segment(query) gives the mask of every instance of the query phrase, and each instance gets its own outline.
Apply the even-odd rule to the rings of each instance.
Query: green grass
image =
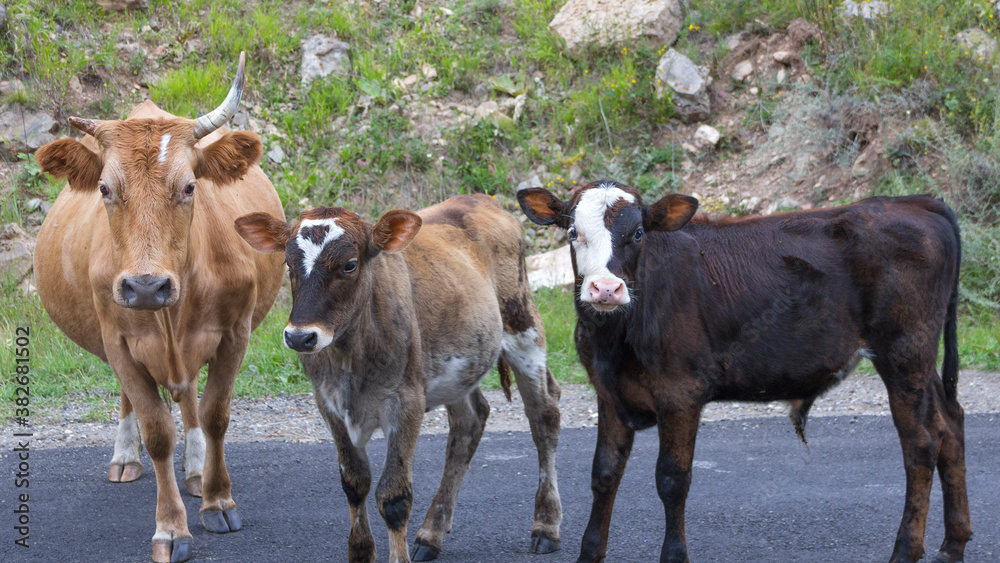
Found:
[[[186,66],[167,72],[154,84],[150,84],[150,95],[153,101],[164,110],[179,116],[195,117],[213,109],[226,95],[230,87],[232,78],[231,74],[235,72],[235,68],[227,68],[213,62],[198,66]]]

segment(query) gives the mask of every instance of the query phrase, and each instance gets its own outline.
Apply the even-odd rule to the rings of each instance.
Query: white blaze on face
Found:
[[[158,156],[158,160],[161,164],[165,162],[167,158],[167,151],[171,136],[168,132],[161,137],[160,146],[160,152]]]
[[[592,282],[600,280],[625,283],[622,279],[610,272],[608,266],[613,250],[611,234],[604,221],[606,211],[622,199],[635,204],[634,196],[617,187],[606,184],[602,184],[583,193],[576,207],[573,224],[578,234],[577,240],[572,243],[576,258],[578,273],[584,277],[580,297],[583,302],[591,302],[589,287]],[[624,305],[629,303],[630,298],[627,291],[619,304]]]
[[[337,218],[328,218],[324,219],[309,219],[303,220],[300,224],[298,233],[296,237],[296,243],[303,253],[303,265],[307,277],[310,275],[313,268],[324,247],[332,241],[336,240],[343,235],[344,231],[341,227],[336,224]],[[303,235],[304,230],[316,227],[323,227],[327,227],[327,231],[322,241],[318,244],[309,238]]]

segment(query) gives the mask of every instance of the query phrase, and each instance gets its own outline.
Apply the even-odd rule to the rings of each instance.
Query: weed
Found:
[[[164,110],[179,116],[194,117],[216,106],[226,94],[229,88],[227,73],[232,71],[212,61],[201,66],[184,66],[166,73],[154,84],[150,84],[150,97]]]

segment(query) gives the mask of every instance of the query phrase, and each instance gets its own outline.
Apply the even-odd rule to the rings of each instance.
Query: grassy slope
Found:
[[[570,190],[569,170],[576,165],[587,179],[608,176],[634,184],[650,197],[682,187],[677,166],[683,155],[661,141],[674,125],[670,100],[655,99],[652,72],[662,48],[631,44],[596,49],[577,59],[568,58],[546,26],[561,0],[433,2],[417,18],[409,17],[413,1],[356,4],[297,1],[153,1],[151,13],[104,14],[88,0],[55,3],[29,0],[10,6],[11,32],[0,40],[0,66],[5,76],[23,79],[26,89],[3,99],[96,118],[119,118],[145,95],[132,85],[148,81],[150,97],[177,115],[193,115],[215,104],[225,93],[237,52],[248,51],[253,118],[274,124],[280,134],[264,133],[267,148],[277,143],[291,156],[282,164],[263,162],[291,216],[310,203],[348,205],[369,216],[395,206],[418,207],[457,192],[487,192],[511,207],[515,183],[541,163],[549,168],[553,190]],[[719,73],[722,38],[759,18],[778,29],[800,15],[819,24],[827,34],[826,42],[803,53],[812,75],[833,93],[890,105],[893,98],[921,95],[927,127],[912,129],[890,156],[897,165],[876,186],[877,193],[942,192],[963,214],[966,242],[961,339],[963,365],[999,370],[1000,231],[996,227],[1000,179],[996,164],[996,73],[989,64],[966,57],[950,38],[959,30],[976,26],[998,36],[985,2],[966,0],[950,4],[917,0],[876,23],[841,20],[825,2],[696,0],[675,47]],[[23,297],[7,284],[0,298],[0,333],[9,339],[15,325],[32,325],[36,372],[35,404],[59,405],[66,397],[93,404],[92,418],[107,418],[118,388],[107,367],[69,343],[49,322],[34,297]],[[412,131],[403,113],[435,100],[456,99],[475,105],[486,87],[486,96],[498,101],[525,90],[530,100],[523,120],[509,127],[486,122],[442,131],[443,144],[432,144]],[[281,302],[254,336],[236,391],[241,397],[309,389],[295,358],[277,341],[289,306]],[[298,87],[299,41],[314,33],[334,34],[351,44],[352,77],[319,81],[310,90]],[[556,290],[536,296],[548,327],[552,370],[562,380],[583,381],[572,343],[573,310],[569,296]],[[1,220],[25,223],[24,201],[34,195],[52,200],[62,186],[41,176],[26,155],[15,182],[16,198],[4,198]],[[393,85],[394,79],[417,73],[426,62],[439,73],[426,92],[406,92]],[[115,47],[121,33],[131,34],[151,52],[162,46],[155,74],[146,58]],[[933,170],[906,156],[920,152],[938,154]],[[82,98],[71,93],[74,76],[88,85]],[[12,365],[10,346],[0,347],[0,366]],[[728,158],[724,138],[722,151],[702,158]],[[948,175],[934,173],[941,162],[949,167]],[[450,6],[456,14],[447,17],[438,5]],[[10,396],[10,382],[4,381],[0,393]],[[778,85],[764,85],[770,95]]]

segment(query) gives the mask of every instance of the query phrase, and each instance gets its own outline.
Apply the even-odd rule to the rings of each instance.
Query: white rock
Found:
[[[955,38],[962,47],[969,51],[970,56],[981,59],[985,61],[991,61],[997,51],[998,46],[997,41],[981,29],[976,28],[972,28],[956,34]]]
[[[474,116],[481,118],[491,116],[499,112],[499,106],[496,101],[488,100],[478,105],[474,112]]]
[[[544,186],[541,180],[538,175],[534,175],[528,179],[524,181],[519,183],[517,187],[517,191],[530,188],[540,188]]]
[[[710,118],[710,102],[709,87],[711,83],[710,72],[707,67],[695,65],[689,58],[671,48],[660,58],[655,75],[656,83],[655,89],[657,98],[661,98],[669,87],[674,93],[673,101],[679,117],[688,122],[704,120]]]
[[[274,143],[269,151],[268,150],[267,156],[270,160],[276,164],[281,164],[285,160],[286,156],[282,148],[278,143]]]
[[[0,230],[0,276],[18,283],[27,277],[32,268],[32,257],[35,244],[35,239],[25,232],[17,224],[9,223]]]
[[[731,76],[734,81],[739,82],[743,82],[752,76],[754,69],[753,62],[746,60],[737,64],[733,69]]]
[[[777,71],[776,76],[776,82],[781,83],[783,83],[786,77],[787,73],[786,69],[782,68]]]
[[[300,68],[301,84],[306,85],[315,79],[333,74],[340,75],[347,75],[351,68],[349,52],[351,47],[347,43],[324,35],[314,35],[302,43],[302,59]]]
[[[618,41],[641,38],[646,38],[656,45],[668,45],[673,43],[683,23],[682,0],[568,0],[549,24],[549,28],[564,40],[568,51],[575,52],[590,44],[605,46]]]
[[[52,134],[58,127],[57,123],[48,113],[32,111],[17,104],[13,104],[0,109],[0,147],[5,147],[15,152],[25,152],[32,153],[46,143],[56,140],[56,136]]]
[[[844,0],[842,7],[842,14],[849,17],[855,17],[859,16],[865,19],[874,19],[883,15],[887,15],[890,11],[890,7],[886,2],[880,1],[871,1],[855,2],[852,0]]]
[[[794,60],[796,58],[797,54],[792,51],[776,51],[772,56],[775,61],[784,64],[791,64]]]
[[[533,290],[545,287],[557,287],[572,284],[574,280],[570,250],[569,244],[541,254],[526,257],[529,284]]]
[[[419,78],[416,74],[411,74],[406,77],[401,81],[404,87],[408,88],[414,85],[418,82]]]
[[[720,132],[712,126],[704,124],[698,127],[693,139],[695,147],[702,149],[711,148],[716,146],[721,137]]]
[[[421,67],[421,71],[426,79],[431,80],[438,76],[437,70],[428,63],[424,63]]]

